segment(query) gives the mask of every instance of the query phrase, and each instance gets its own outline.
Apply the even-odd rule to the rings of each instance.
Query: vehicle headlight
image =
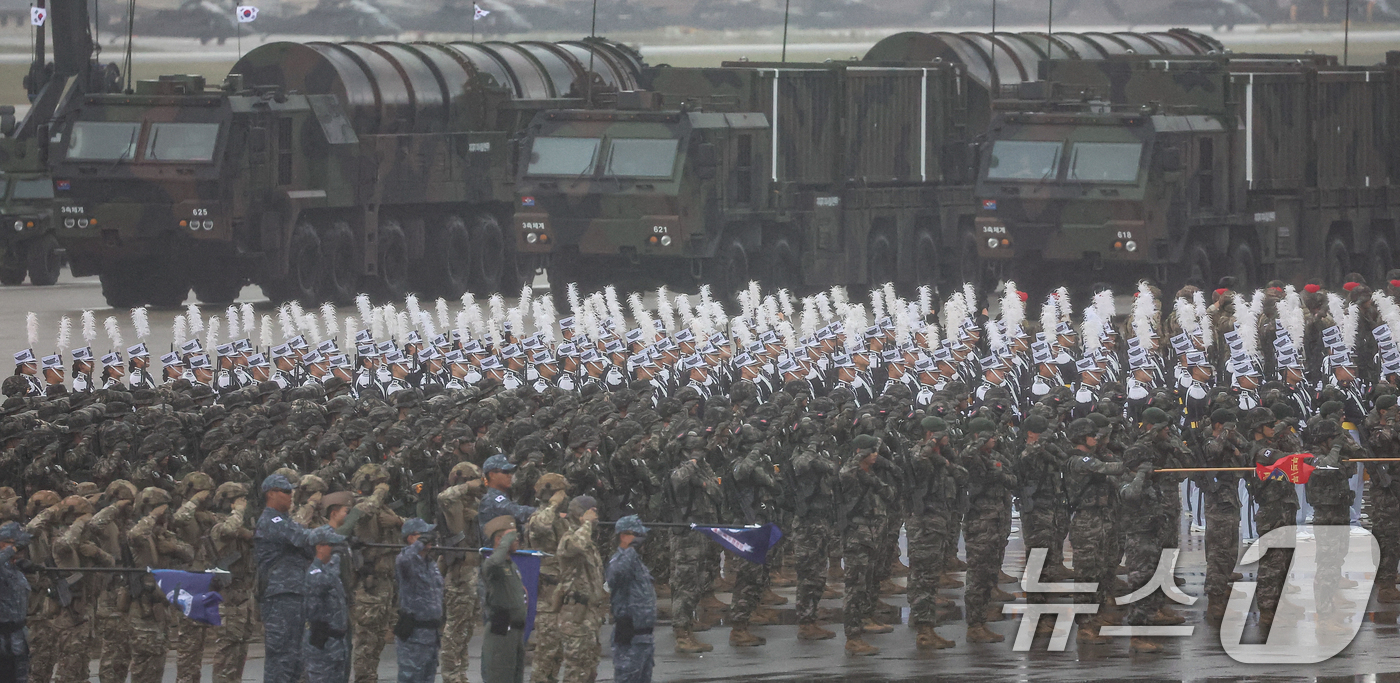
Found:
[[[672,238],[668,235],[664,235],[660,238],[660,242],[662,246],[670,246],[672,243]]]
[[[999,245],[999,241],[995,238],[987,238],[987,245],[989,249],[996,249]]]
[[[1138,246],[1134,240],[1128,240],[1124,245],[1124,249],[1128,252],[1135,252]]]
[[[531,232],[526,234],[525,238],[528,244],[535,244],[539,238],[536,233]]]
[[[212,230],[214,226],[214,222],[211,220],[204,220],[202,228],[207,231]]]
[[[70,229],[75,227],[76,223],[75,219],[71,218],[66,218],[64,221],[64,226]]]
[[[22,220],[16,220],[13,224],[13,229],[16,231],[21,231],[24,226]]]

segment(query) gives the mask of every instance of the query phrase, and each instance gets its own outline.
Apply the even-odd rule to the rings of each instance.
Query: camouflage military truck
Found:
[[[509,224],[514,197],[513,135],[539,106],[568,106],[589,82],[586,65],[593,63],[592,85],[599,91],[632,90],[642,61],[637,53],[603,39],[560,43],[267,43],[246,54],[217,89],[197,76],[168,76],[138,83],[132,94],[86,96],[68,110],[53,137],[52,167],[63,223],[59,231],[76,275],[98,274],[111,306],[178,305],[192,288],[202,302],[230,302],[246,283],[258,284],[273,301],[350,302],[363,287],[391,299],[411,289],[432,296],[459,297],[469,286],[479,293],[518,289],[522,270],[501,226]]]
[[[908,34],[883,39],[861,60],[813,64],[729,62],[718,68],[648,68],[641,77],[644,92],[620,95],[617,110],[542,111],[530,126],[523,150],[514,227],[516,250],[547,257],[552,286],[607,277],[662,282],[683,290],[704,283],[727,295],[753,278],[771,286],[795,289],[894,281],[905,287],[979,278],[972,191],[979,139],[991,120],[993,96],[1002,86],[1038,79],[1031,60],[1046,54],[1043,34]],[[1057,55],[1097,60],[1133,45],[1163,55],[1204,53],[1217,45],[1191,32],[1157,34],[1056,34],[1057,39],[1080,50],[1055,49]]]
[[[1156,58],[1121,56],[1098,62],[1047,61],[1048,78],[1031,94],[1026,87],[995,119],[984,148],[978,184],[977,256],[1001,275],[1023,280],[1131,281],[1149,275],[1172,285],[1190,282],[1212,286],[1223,275],[1233,275],[1241,286],[1257,286],[1273,278],[1296,282],[1317,276],[1336,286],[1352,270],[1381,283],[1394,264],[1400,201],[1389,188],[1399,160],[1392,137],[1399,112],[1393,96],[1398,80],[1394,65],[1344,68],[1332,57],[1305,55],[1228,55],[1211,57]]]
[[[115,89],[119,78],[115,65],[103,66],[92,62],[93,48],[86,3],[63,0],[52,3],[49,20],[34,32],[34,54],[29,73],[23,79],[32,105],[23,120],[16,122],[14,106],[0,106],[0,284],[19,285],[28,277],[32,285],[55,285],[66,257],[55,236],[54,187],[48,171],[45,145],[53,114],[67,98],[79,97],[86,92],[101,92]],[[53,34],[54,62],[49,64],[46,45],[49,32]]]

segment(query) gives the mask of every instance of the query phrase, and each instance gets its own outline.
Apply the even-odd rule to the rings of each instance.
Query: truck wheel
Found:
[[[1334,237],[1329,240],[1326,250],[1326,270],[1324,274],[1326,284],[1330,288],[1340,288],[1344,283],[1346,277],[1352,270],[1351,255],[1346,242],[1339,237]]]
[[[336,221],[322,238],[322,247],[324,262],[321,292],[328,299],[338,305],[348,305],[353,303],[359,289],[359,268],[356,262],[353,235],[348,225],[342,221]]]
[[[767,286],[772,289],[785,289],[797,296],[801,295],[804,281],[802,276],[800,258],[791,241],[785,236],[777,239],[767,251],[768,271]]]
[[[1237,286],[1243,290],[1252,287],[1258,283],[1258,263],[1251,245],[1246,242],[1239,242],[1230,251],[1230,274],[1237,279]]]
[[[11,286],[19,285],[24,282],[26,275],[26,269],[22,267],[0,265],[0,284]]]
[[[321,242],[314,229],[309,223],[301,222],[294,228],[289,245],[288,270],[283,276],[263,288],[264,292],[275,305],[294,300],[307,306],[318,305],[318,293],[322,272],[322,253]]]
[[[31,283],[36,286],[49,286],[55,284],[59,276],[62,265],[62,258],[60,248],[56,238],[51,234],[47,234],[31,242],[28,248],[27,257],[28,270]]]
[[[747,285],[750,279],[750,270],[749,257],[743,244],[737,239],[732,238],[718,250],[713,261],[713,270],[709,278],[715,299],[726,302],[732,301],[736,293]]]
[[[1214,287],[1216,281],[1212,267],[1210,255],[1204,245],[1198,242],[1194,242],[1188,245],[1183,255],[1182,267],[1183,271],[1183,284],[1194,284],[1204,289],[1208,290]]]
[[[232,268],[226,269],[216,269],[211,272],[202,273],[200,277],[193,282],[193,289],[198,300],[202,303],[224,305],[232,303],[241,292],[244,284],[244,278]]]
[[[433,294],[450,300],[459,298],[470,288],[473,251],[470,233],[465,220],[459,215],[452,214],[444,217],[440,230],[430,237],[430,243],[425,254],[425,265],[430,270],[429,281],[433,283]]]
[[[382,300],[391,301],[403,298],[408,291],[409,283],[409,269],[407,243],[406,237],[400,225],[396,221],[390,220],[380,224],[378,242],[379,247],[378,260],[379,275],[376,281],[376,288]]]
[[[935,289],[939,284],[941,275],[939,266],[937,243],[929,232],[923,230],[917,238],[913,255],[914,265],[914,285],[919,286],[928,286]]]
[[[143,302],[157,308],[175,308],[183,304],[191,289],[189,275],[175,258],[157,258],[149,259],[141,268],[135,269],[135,276],[142,283],[144,291]]]
[[[1374,287],[1383,287],[1390,279],[1386,276],[1393,267],[1393,253],[1387,239],[1382,236],[1377,236],[1372,242],[1370,251],[1368,255],[1369,263],[1369,271],[1366,275]]]
[[[99,277],[104,298],[108,305],[117,309],[124,309],[136,307],[144,304],[139,274],[139,270],[130,264],[118,264],[106,272],[101,273]]]
[[[482,294],[500,293],[506,265],[505,260],[508,255],[504,247],[504,240],[501,228],[494,215],[484,212],[478,215],[471,231],[472,242],[476,247],[474,257],[475,268],[473,278],[475,285]]]

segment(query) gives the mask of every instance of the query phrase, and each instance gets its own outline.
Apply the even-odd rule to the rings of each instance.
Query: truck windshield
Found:
[[[153,123],[149,134],[144,157],[145,161],[212,161],[218,135],[219,123]]]
[[[987,179],[1041,180],[1052,179],[1057,175],[1063,142],[1011,140],[999,140],[993,143],[991,158],[987,173]]]
[[[605,173],[610,176],[629,177],[645,177],[668,178],[672,176],[679,142],[673,139],[616,139],[611,139],[611,146]]]
[[[141,123],[132,122],[101,122],[81,121],[74,124],[70,134],[67,155],[68,159],[122,161],[131,159],[135,156]]]
[[[1093,142],[1076,142],[1072,147],[1067,180],[1076,181],[1128,182],[1135,182],[1138,176],[1139,164],[1142,148],[1141,143]]]
[[[601,138],[589,138],[541,137],[534,140],[531,146],[531,154],[527,170],[527,175],[549,175],[572,176],[591,174],[596,162],[598,149],[601,142]]]
[[[19,179],[13,180],[11,198],[16,200],[27,199],[54,199],[54,194],[52,182],[46,178],[38,179]]]

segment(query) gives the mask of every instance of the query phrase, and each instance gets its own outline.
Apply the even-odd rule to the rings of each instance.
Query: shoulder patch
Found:
[[[1089,456],[1085,456],[1082,458],[1083,462],[1091,462],[1091,457]]]
[[[309,570],[309,574],[317,574],[322,572],[323,571],[319,568],[312,568]]]
[[[279,523],[283,521],[281,517],[273,516],[270,521],[274,523]]]
[[[496,498],[494,499],[496,502],[500,502],[506,500],[505,496],[502,494],[497,494]]]

